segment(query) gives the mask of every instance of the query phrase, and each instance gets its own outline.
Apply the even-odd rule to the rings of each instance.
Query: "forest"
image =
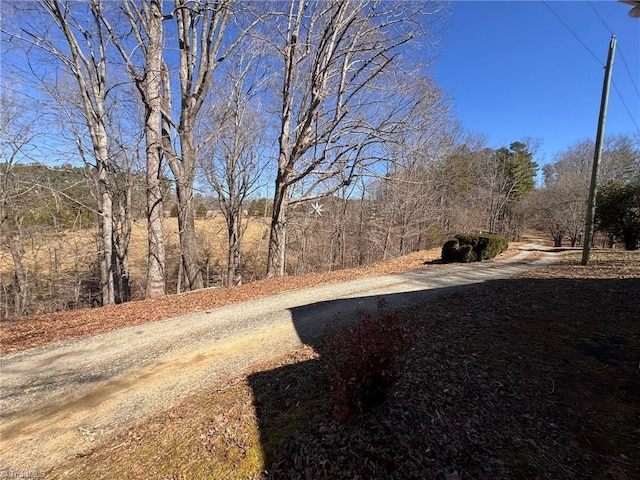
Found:
[[[269,277],[364,266],[422,249],[436,248],[456,233],[491,232],[516,240],[526,228],[542,231],[557,245],[580,246],[595,147],[591,139],[576,142],[540,168],[535,159],[541,140],[524,138],[494,149],[481,136],[464,131],[453,113],[452,100],[427,73],[439,31],[448,13],[440,2],[297,1],[283,2],[124,0],[120,2],[44,0],[40,2],[3,2],[3,57],[0,135],[0,318],[111,304],[213,287],[224,287]],[[603,149],[596,224],[606,245],[637,249],[640,236],[640,136],[607,136]]]

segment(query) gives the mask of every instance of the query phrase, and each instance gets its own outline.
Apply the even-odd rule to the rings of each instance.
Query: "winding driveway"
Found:
[[[422,302],[446,289],[492,280],[503,279],[553,262],[554,254],[544,252],[534,260],[530,251],[524,251],[504,261],[472,264],[441,269],[424,269],[404,274],[367,278],[290,292],[259,300],[224,307],[16,353],[0,357],[0,471],[27,472],[47,471],[70,458],[102,443],[125,429],[178,402],[201,388],[213,388],[246,373],[264,360],[277,359],[303,344],[313,345],[328,329],[345,325],[355,319],[358,311],[375,309],[377,297],[384,296],[390,309],[403,309]]]

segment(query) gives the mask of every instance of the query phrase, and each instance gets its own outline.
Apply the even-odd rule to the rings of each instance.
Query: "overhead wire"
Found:
[[[622,104],[629,116],[637,131],[640,132],[640,128],[634,118],[622,95],[617,86],[615,82],[612,82],[614,89],[618,95]]]
[[[632,85],[639,98],[640,96],[640,91],[638,87],[635,82],[634,77],[631,73],[630,69],[627,63],[620,45],[618,45],[617,49],[619,55],[626,70]],[[589,5],[600,21],[609,32],[612,36],[614,33],[598,12],[593,5],[593,2],[589,1]]]
[[[604,66],[604,64],[601,60],[580,38],[571,28],[551,7],[546,1],[541,2],[548,8],[551,12],[567,29],[576,39],[594,58],[598,63],[599,65]]]
[[[582,40],[573,30],[551,7],[545,0],[542,2],[560,22],[576,39],[591,56],[595,58],[599,65],[604,66],[600,59]],[[623,106],[637,130],[640,131],[640,129],[615,82],[614,80],[612,83],[615,91],[618,95]],[[632,84],[638,93],[638,89],[633,81],[633,78],[625,61],[621,54],[621,57],[629,75],[632,80]],[[592,8],[600,20],[611,34],[614,35],[608,26],[589,2]],[[620,52],[619,47],[618,50]]]

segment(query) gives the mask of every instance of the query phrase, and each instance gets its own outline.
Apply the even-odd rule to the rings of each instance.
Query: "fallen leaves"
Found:
[[[640,310],[635,289],[640,281],[640,262],[629,264],[625,255],[620,258],[595,258],[593,267],[576,267],[576,257],[508,280],[493,281],[449,293],[409,312],[407,319],[422,331],[419,339],[399,363],[398,379],[387,403],[346,423],[334,421],[328,388],[326,352],[305,347],[278,364],[262,366],[244,382],[189,400],[154,420],[135,427],[136,441],[123,435],[112,442],[122,448],[100,450],[82,459],[82,473],[75,478],[121,478],[134,464],[155,478],[170,478],[180,458],[184,458],[183,470],[193,478],[224,478],[281,479],[304,479],[369,478],[386,479],[495,480],[545,478],[580,480],[584,478],[640,478],[640,411],[637,360],[640,356],[638,322]],[[596,331],[608,336],[627,329],[636,340],[624,348],[619,366],[607,366],[579,351],[572,342]],[[625,276],[618,279],[613,269],[605,268],[610,261],[619,265]],[[149,452],[163,452],[162,458],[152,459]],[[215,476],[205,469],[216,467]],[[188,463],[199,458],[198,465]]]
[[[425,262],[439,258],[439,249],[418,252],[370,267],[310,274],[293,277],[278,277],[256,281],[248,284],[226,288],[212,288],[147,300],[135,301],[124,304],[99,308],[76,310],[30,316],[0,322],[0,355],[41,346],[52,343],[106,332],[121,328],[139,325],[155,321],[251,300],[268,297],[283,292],[370,276],[393,274],[421,268]],[[428,268],[438,268],[437,264]]]

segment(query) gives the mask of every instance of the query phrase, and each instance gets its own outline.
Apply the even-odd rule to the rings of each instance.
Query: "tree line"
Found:
[[[595,145],[590,139],[574,144],[558,154],[554,161],[543,168],[543,185],[526,201],[527,220],[530,225],[547,233],[553,240],[555,246],[561,246],[565,240],[573,247],[579,246],[584,230],[589,189]],[[638,184],[640,180],[640,136],[616,135],[607,138],[604,144],[600,169],[598,194],[596,204],[596,227],[606,237],[608,245],[612,246],[618,241],[623,241],[627,249],[636,249],[640,240],[640,195]]]
[[[176,291],[189,291],[209,286],[210,259],[204,257],[196,226],[202,196],[211,196],[224,221],[227,250],[221,284],[239,285],[252,263],[250,278],[256,278],[255,261],[264,261],[262,277],[364,265],[442,243],[450,234],[480,229],[518,238],[525,225],[534,225],[562,239],[575,231],[543,224],[556,214],[537,214],[557,200],[579,204],[569,162],[564,156],[544,171],[544,188],[536,188],[536,142],[524,139],[496,149],[463,132],[452,115],[449,99],[425,72],[439,31],[446,20],[446,10],[440,2],[334,1],[251,2],[227,0],[124,0],[120,2],[47,0],[32,3],[3,2],[2,40],[5,51],[2,96],[2,141],[0,215],[4,248],[12,260],[11,315],[36,311],[31,299],[38,273],[25,267],[25,243],[38,231],[62,238],[63,232],[95,228],[91,267],[75,285],[91,285],[93,304],[106,305],[131,300],[130,244],[134,222],[146,223],[145,297],[168,294],[171,269],[167,263],[165,216],[174,208],[179,236]],[[264,258],[243,259],[243,239],[249,215],[268,218]],[[612,149],[627,177],[612,176],[612,180],[626,182],[638,171],[638,142],[624,138]],[[47,269],[52,279],[57,268]]]

